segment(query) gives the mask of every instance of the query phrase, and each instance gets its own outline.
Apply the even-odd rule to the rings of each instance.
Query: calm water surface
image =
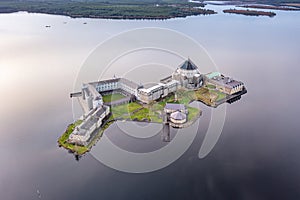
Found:
[[[299,88],[300,42],[300,12],[276,12],[277,16],[273,18],[263,17],[251,17],[221,14],[212,16],[189,17],[185,19],[175,19],[164,21],[130,21],[87,19],[73,19],[61,16],[21,13],[0,15],[0,137],[1,141],[0,150],[0,200],[38,199],[41,193],[40,199],[137,199],[290,199],[300,199],[300,134],[299,118],[300,110],[299,102],[300,96]],[[205,158],[200,160],[197,155],[205,135],[210,118],[210,110],[202,106],[205,112],[200,121],[200,128],[192,145],[184,155],[173,164],[161,170],[146,174],[129,174],[116,171],[101,164],[88,153],[77,162],[73,156],[57,146],[56,141],[68,124],[73,121],[72,104],[69,94],[81,65],[96,45],[115,34],[128,30],[143,27],[160,27],[172,29],[183,33],[195,39],[207,50],[221,72],[243,80],[249,92],[239,101],[228,106],[225,124],[221,137],[211,153]],[[118,130],[112,126],[105,133],[115,141],[120,142]],[[120,136],[125,141],[124,146],[131,146],[135,142],[130,142],[126,136]],[[159,138],[152,138],[151,143],[159,142],[152,148],[160,148]],[[51,29],[44,26],[50,25]]]

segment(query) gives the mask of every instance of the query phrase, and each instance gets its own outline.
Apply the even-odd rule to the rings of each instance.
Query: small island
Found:
[[[292,6],[288,6],[276,5],[265,5],[255,4],[252,4],[248,5],[244,5],[239,7],[249,8],[262,9],[277,10],[288,11],[299,11],[300,9],[300,8]]]
[[[273,17],[277,14],[273,12],[259,11],[255,10],[251,10],[247,9],[248,10],[236,9],[227,9],[222,11],[225,13],[242,14],[242,15],[251,16],[266,16]]]
[[[200,109],[190,106],[190,102],[199,101],[210,107],[216,107],[225,102],[231,103],[237,100],[247,91],[243,83],[225,76],[218,72],[213,72],[206,74],[201,74],[195,64],[190,59],[186,59],[170,76],[161,79],[159,83],[141,85],[125,78],[114,77],[110,79],[83,84],[81,91],[69,94],[71,98],[77,98],[83,110],[83,115],[76,121],[68,126],[66,130],[58,140],[59,145],[67,149],[71,152],[78,156],[82,155],[90,150],[95,143],[100,139],[104,131],[113,123],[118,120],[132,121],[152,123],[160,123],[167,127],[184,128],[190,126],[201,116],[202,112]],[[167,138],[166,142],[170,141]]]

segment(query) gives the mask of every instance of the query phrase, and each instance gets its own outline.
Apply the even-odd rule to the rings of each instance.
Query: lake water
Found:
[[[0,200],[35,199],[137,199],[296,199],[300,199],[300,130],[299,121],[300,107],[298,103],[300,96],[299,87],[300,45],[300,12],[292,12],[276,11],[277,16],[273,18],[221,14],[210,16],[201,16],[161,21],[131,20],[72,19],[67,17],[39,14],[18,13],[10,14],[0,14],[0,89],[1,93],[0,116],[1,161],[0,166]],[[212,151],[203,159],[198,159],[198,152],[204,138],[210,119],[210,109],[202,105],[203,115],[200,119],[198,133],[191,146],[178,160],[165,168],[151,173],[133,174],[116,171],[98,162],[91,154],[86,154],[77,162],[72,154],[57,146],[57,139],[65,129],[67,125],[73,121],[72,102],[69,96],[81,66],[97,45],[114,35],[128,30],[145,27],[157,27],[170,29],[183,33],[195,40],[204,47],[221,72],[243,81],[249,92],[239,101],[233,104],[227,105],[226,119],[221,136]],[[130,150],[143,151],[125,136],[113,125],[104,133],[121,146]],[[139,144],[149,150],[163,146],[159,136],[155,137],[149,142],[156,145]],[[211,6],[219,11],[230,6],[219,7]],[[51,29],[44,26],[50,25]]]

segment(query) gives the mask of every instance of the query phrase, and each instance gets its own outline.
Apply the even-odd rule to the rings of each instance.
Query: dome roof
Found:
[[[189,59],[185,61],[180,67],[180,69],[189,70],[196,70],[198,67]]]
[[[177,112],[173,112],[170,116],[172,118],[176,120],[182,120],[186,119],[186,114],[182,113],[183,112],[175,111]]]

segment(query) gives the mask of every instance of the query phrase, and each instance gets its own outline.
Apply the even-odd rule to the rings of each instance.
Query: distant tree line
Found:
[[[199,8],[199,6],[205,6],[202,4],[197,4],[197,8],[194,3],[190,3],[183,1],[175,0],[140,0],[136,3],[133,3],[138,0],[123,0],[119,1],[115,0],[85,1],[86,2],[78,1],[29,1],[26,0],[22,1],[0,1],[0,13],[8,13],[20,11],[24,11],[36,13],[58,14],[73,17],[107,18],[128,19],[166,19],[176,17],[184,17],[193,15],[208,14],[214,14],[215,12],[207,9]]]

